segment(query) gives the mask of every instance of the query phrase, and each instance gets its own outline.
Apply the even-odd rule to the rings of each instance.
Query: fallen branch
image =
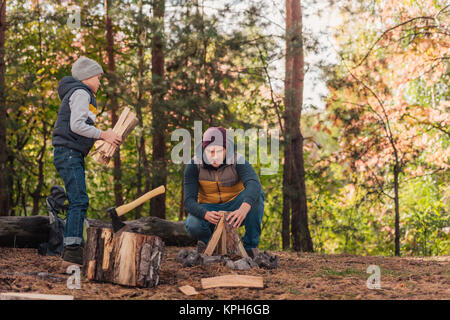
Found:
[[[40,243],[48,242],[49,226],[49,216],[32,216],[28,217],[14,216],[8,216],[6,217],[0,217],[0,247],[33,248],[38,248]],[[196,245],[196,240],[187,234],[183,221],[175,222],[166,220],[155,217],[147,217],[136,220],[124,221],[129,227],[129,231],[149,235],[154,235],[160,237],[168,246],[192,246]],[[93,219],[87,219],[89,226],[107,228],[111,228],[111,224],[105,221]]]

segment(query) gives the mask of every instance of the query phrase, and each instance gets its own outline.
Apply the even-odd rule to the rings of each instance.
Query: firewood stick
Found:
[[[129,110],[131,109],[126,107],[122,112],[112,130],[117,134],[122,137],[122,143],[128,135],[138,123],[138,119],[134,113]],[[97,141],[95,150],[92,155],[94,159],[98,162],[102,164],[108,164],[110,160],[117,150],[118,148],[111,144],[105,141]]]
[[[132,122],[134,120],[133,117],[127,117],[129,118],[125,119],[123,125],[118,128],[116,133],[123,138],[124,134],[124,133],[128,127]],[[108,156],[112,156],[115,152],[117,148],[117,147],[110,144],[109,144],[108,148],[105,152],[106,155]],[[116,126],[115,127],[116,129]]]

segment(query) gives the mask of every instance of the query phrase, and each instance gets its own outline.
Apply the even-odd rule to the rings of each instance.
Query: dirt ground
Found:
[[[277,270],[266,270],[257,268],[247,271],[233,271],[219,264],[183,268],[176,261],[176,254],[182,248],[174,247],[166,247],[158,288],[149,289],[131,288],[113,284],[89,282],[82,276],[81,289],[68,289],[66,280],[69,276],[66,272],[68,265],[58,257],[39,256],[36,249],[0,248],[0,292],[28,292],[73,295],[75,299],[125,300],[130,299],[242,299],[246,300],[307,299],[450,299],[450,256],[415,258],[409,257],[367,257],[344,254],[334,255],[313,254],[289,252],[270,252],[280,257],[281,265]],[[211,277],[231,273],[262,276],[264,280],[264,289],[240,288],[214,288],[203,290],[200,283],[200,278]],[[368,265],[378,265],[381,271],[381,289],[368,289],[366,283],[370,274],[366,273]],[[194,296],[186,296],[177,289],[184,285],[190,285],[196,288],[199,294]]]

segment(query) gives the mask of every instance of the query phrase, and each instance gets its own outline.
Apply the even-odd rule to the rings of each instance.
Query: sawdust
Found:
[[[329,255],[288,252],[272,252],[280,257],[280,268],[273,270],[256,268],[246,271],[234,271],[220,264],[182,268],[176,260],[176,255],[180,248],[167,246],[160,273],[160,282],[157,288],[144,289],[127,287],[105,283],[88,282],[83,276],[81,280],[81,289],[68,289],[65,279],[70,278],[66,271],[68,264],[62,261],[60,257],[39,256],[36,249],[0,248],[0,292],[36,292],[46,294],[55,294],[72,295],[77,299],[121,299],[242,299],[246,300],[261,299],[275,300],[280,299],[450,299],[450,256],[430,257],[419,258],[401,257],[358,256],[345,254]],[[264,289],[244,288],[218,288],[202,290],[200,282],[200,278],[211,277],[230,273],[260,276],[264,277]],[[367,289],[366,282],[370,275],[366,271],[369,265],[378,265],[381,271],[381,290]],[[184,285],[191,285],[198,291],[199,295],[185,296],[178,288]]]

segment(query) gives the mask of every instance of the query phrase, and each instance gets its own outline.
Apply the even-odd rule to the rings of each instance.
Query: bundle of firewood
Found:
[[[118,120],[113,129],[115,133],[122,137],[122,143],[129,134],[134,128],[138,124],[138,120],[135,113],[131,112],[129,108],[126,107],[121,114]],[[107,165],[117,150],[118,148],[103,140],[98,140],[95,144],[95,150],[91,156],[98,162],[102,164]]]

